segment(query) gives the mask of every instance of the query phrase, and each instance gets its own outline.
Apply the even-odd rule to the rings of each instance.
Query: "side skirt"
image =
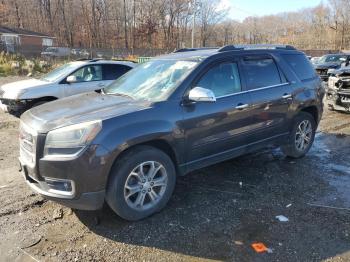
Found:
[[[190,172],[195,170],[209,166],[218,163],[240,156],[249,153],[253,152],[271,145],[279,145],[284,144],[287,140],[289,133],[280,134],[266,139],[255,142],[239,147],[222,152],[193,161],[179,165],[178,170],[180,176],[185,175]]]

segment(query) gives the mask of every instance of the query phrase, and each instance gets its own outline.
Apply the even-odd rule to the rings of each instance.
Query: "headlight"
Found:
[[[84,147],[90,143],[96,136],[102,128],[102,121],[94,121],[68,126],[51,131],[47,134],[44,151],[44,156],[54,156],[71,157],[76,155],[82,151]]]

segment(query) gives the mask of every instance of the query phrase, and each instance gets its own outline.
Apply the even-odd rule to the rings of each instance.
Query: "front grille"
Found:
[[[35,166],[36,157],[35,152],[36,154],[36,140],[37,136],[35,131],[32,130],[22,122],[20,124],[19,143],[20,141],[20,157],[24,162],[26,164],[32,167]]]

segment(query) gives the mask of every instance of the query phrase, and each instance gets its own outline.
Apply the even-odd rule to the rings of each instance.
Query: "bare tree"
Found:
[[[53,0],[0,0],[0,22],[2,26],[18,27],[50,34],[56,37],[58,45],[107,48],[147,48],[151,49],[158,48],[169,50],[182,47],[191,46],[191,40],[193,9],[190,4],[193,4],[193,0]],[[198,7],[196,13],[195,36],[196,44],[203,46],[216,46],[239,43],[274,43],[291,44],[302,49],[350,49],[350,0],[329,0],[313,8],[304,9],[299,11],[259,17],[249,17],[241,22],[227,19],[227,10],[219,8],[219,0],[196,0]]]

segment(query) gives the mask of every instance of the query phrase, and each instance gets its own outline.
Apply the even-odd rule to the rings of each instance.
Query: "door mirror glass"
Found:
[[[190,101],[197,102],[215,102],[216,100],[216,98],[214,94],[211,90],[200,87],[194,87],[191,91],[190,89],[189,95],[188,97]]]
[[[70,76],[68,76],[66,80],[67,83],[71,84],[72,83],[76,83],[77,81],[77,80],[76,76],[72,75]]]

